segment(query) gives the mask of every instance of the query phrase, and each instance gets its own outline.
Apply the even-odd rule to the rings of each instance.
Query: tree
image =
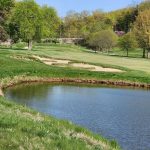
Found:
[[[138,7],[129,7],[127,8],[115,11],[108,13],[109,19],[110,17],[112,21],[114,26],[114,30],[117,31],[122,31],[126,32],[126,33],[130,31],[132,25],[135,21],[138,14]]]
[[[135,35],[136,35],[137,40],[140,47],[141,48],[143,49],[143,56],[145,59],[146,50],[147,52],[147,57],[150,50],[150,10],[148,9],[145,10],[140,12],[133,27]]]
[[[49,38],[56,37],[58,36],[58,32],[61,22],[60,18],[59,18],[55,9],[51,7],[49,7],[45,5],[45,7],[44,5],[41,9],[42,15],[42,37],[45,38]]]
[[[140,3],[139,8],[140,11],[143,11],[147,9],[150,9],[150,1],[148,0],[144,0],[144,1]]]
[[[0,3],[0,23],[4,22],[4,21],[8,15],[11,9],[14,5],[14,0],[1,0]]]
[[[64,18],[64,36],[70,38],[76,38],[81,36],[81,34],[80,29],[82,28],[81,25],[83,23],[81,17],[80,19],[80,14],[74,11],[70,11],[66,14],[68,15]]]
[[[120,38],[118,43],[120,47],[121,48],[127,52],[127,55],[126,55],[128,58],[129,50],[131,50],[137,47],[137,42],[134,35],[130,32],[121,37]]]
[[[98,32],[91,35],[88,42],[90,46],[94,47],[96,52],[96,50],[103,51],[107,50],[107,52],[116,45],[117,41],[117,35],[112,31],[108,30],[105,30]]]
[[[7,40],[8,36],[8,34],[6,30],[6,21],[10,13],[11,8],[14,6],[14,0],[1,0],[0,3],[0,40],[3,41]]]
[[[93,33],[98,32],[102,30],[106,30],[112,28],[112,23],[111,21],[104,12],[97,10],[90,13],[87,11],[83,11],[80,13],[79,13],[72,11],[68,12],[67,16],[64,19],[64,36],[67,37],[82,37],[82,38],[86,37],[91,33]]]
[[[32,41],[37,38],[37,34],[41,34],[39,32],[39,30],[41,26],[41,17],[39,5],[36,4],[34,0],[25,0],[17,2],[15,8],[13,10],[11,20],[12,24],[17,25],[19,29],[20,34],[20,38],[28,42],[28,50],[31,50],[32,48]]]
[[[1,25],[0,27],[0,41],[6,41],[8,37],[7,33]]]

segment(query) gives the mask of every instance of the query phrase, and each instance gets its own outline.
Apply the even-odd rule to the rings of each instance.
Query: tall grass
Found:
[[[23,106],[17,105],[13,103],[7,101],[3,98],[0,98],[0,114],[1,112],[0,119],[0,149],[5,150],[9,150],[32,149],[50,149],[54,150],[56,149],[63,150],[61,149],[70,150],[78,150],[89,149],[102,150],[100,149],[107,150],[118,150],[120,149],[118,145],[115,141],[109,141],[100,136],[95,135],[90,132],[89,131],[66,121],[56,120],[55,118],[41,114],[35,111],[29,109]]]

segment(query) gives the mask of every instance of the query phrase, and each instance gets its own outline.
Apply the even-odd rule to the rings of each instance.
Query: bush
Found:
[[[95,51],[99,50],[100,51],[107,51],[107,52],[114,47],[117,43],[117,38],[118,38],[116,34],[112,31],[108,30],[104,30],[93,34],[89,37],[88,44],[95,49]]]
[[[27,48],[27,43],[23,42],[21,42],[13,44],[13,48],[24,49],[26,46]]]
[[[58,39],[56,38],[50,38],[46,39],[42,39],[42,43],[56,43],[54,44],[60,43]]]

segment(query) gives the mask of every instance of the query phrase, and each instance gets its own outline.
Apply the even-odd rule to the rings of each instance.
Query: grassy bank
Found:
[[[0,98],[0,149],[6,150],[29,149],[50,149],[81,150],[85,149],[108,150],[119,150],[119,148],[116,143],[115,141],[110,142],[99,136],[93,134],[88,131],[87,130],[80,127],[76,126],[71,123],[64,121],[59,121],[54,118],[44,115],[34,111],[27,108],[7,101],[3,98]]]

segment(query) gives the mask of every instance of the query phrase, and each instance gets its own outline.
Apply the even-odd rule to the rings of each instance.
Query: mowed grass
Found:
[[[113,50],[109,51],[108,55],[112,56],[125,57],[126,57],[127,53],[126,50],[122,50],[121,48],[114,48]],[[143,56],[143,50],[139,48],[137,48],[135,49],[129,50],[129,52],[128,57],[131,58],[142,58]]]
[[[103,55],[98,53],[98,54],[93,53],[91,50],[86,49],[82,47],[71,45],[73,46],[67,45],[62,45],[40,44],[36,44],[33,48],[33,50],[31,51],[19,49],[5,49],[1,48],[0,51],[0,62],[1,68],[0,75],[0,79],[8,77],[12,77],[20,75],[32,76],[45,77],[59,77],[70,78],[93,79],[97,79],[102,80],[102,79],[119,81],[117,80],[126,81],[146,83],[150,83],[150,60],[139,58],[131,58],[111,56]],[[81,62],[85,62],[91,64],[95,64],[100,66],[116,68],[120,69],[124,71],[123,73],[96,72],[93,72],[82,69],[77,69],[69,67],[64,68],[56,66],[49,66],[35,60],[29,61],[31,60],[18,59],[14,58],[17,56],[22,57],[30,57],[33,55],[37,55],[46,57],[50,57],[63,59],[67,59],[76,61]]]
[[[100,54],[101,53],[96,54],[90,50],[78,46],[62,45],[40,44],[36,44],[33,49],[33,51],[25,51],[23,50],[18,52],[18,50],[14,51],[11,51],[10,49],[10,53],[30,54],[34,54],[39,55],[56,58],[66,59],[73,60],[81,61],[82,62],[93,63],[101,65],[106,65],[117,66],[126,68],[134,70],[143,71],[149,73],[150,73],[150,60],[141,58],[134,58],[137,57],[141,57],[142,55],[142,50],[131,51],[131,54],[129,58],[125,57],[121,57],[124,56],[125,56],[125,51],[120,51],[122,50],[117,49],[110,53],[110,55],[112,54],[117,55],[119,56],[111,56]]]

